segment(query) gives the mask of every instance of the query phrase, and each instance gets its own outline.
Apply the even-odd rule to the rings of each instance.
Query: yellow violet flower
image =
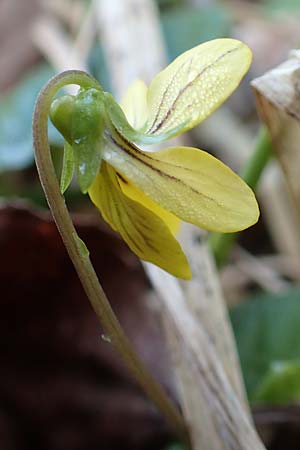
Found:
[[[128,245],[141,259],[154,263],[175,276],[187,279],[192,277],[187,259],[175,237],[181,220],[188,222],[209,230],[221,232],[235,232],[249,227],[257,221],[259,213],[254,193],[239,177],[220,161],[204,151],[189,147],[173,147],[153,152],[143,151],[137,146],[161,142],[191,129],[211,114],[236,88],[249,67],[251,60],[251,52],[247,46],[235,39],[217,39],[200,45],[184,53],[154,78],[149,87],[139,80],[133,83],[119,107],[110,94],[92,89],[80,92],[77,97],[66,96],[55,101],[52,106],[51,117],[53,122],[64,135],[66,142],[65,167],[70,167],[74,161],[80,186],[83,192],[88,192],[91,199],[111,227],[121,235]],[[70,170],[64,169],[63,191],[70,181]]]

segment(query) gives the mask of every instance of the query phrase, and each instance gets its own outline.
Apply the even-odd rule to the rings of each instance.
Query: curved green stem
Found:
[[[241,175],[244,181],[255,191],[262,174],[272,155],[272,148],[270,138],[267,130],[263,127],[260,128],[255,148]],[[229,233],[225,234],[213,233],[210,237],[210,243],[216,262],[217,266],[222,266],[226,260],[238,236],[238,233]]]
[[[67,209],[64,198],[61,193],[51,157],[48,141],[48,119],[51,103],[57,91],[67,84],[77,84],[85,88],[100,88],[98,82],[87,74],[80,71],[67,71],[55,77],[46,85],[39,95],[35,108],[33,119],[33,133],[36,162],[40,178],[49,206],[66,248],[77,272],[86,293],[103,327],[104,331],[109,337],[113,345],[122,357],[124,362],[153,402],[158,407],[174,430],[183,440],[187,441],[187,433],[184,421],[178,410],[168,397],[160,385],[156,382],[132,347],[117,319],[100,284],[89,258],[88,252],[84,244],[80,239],[77,234]]]

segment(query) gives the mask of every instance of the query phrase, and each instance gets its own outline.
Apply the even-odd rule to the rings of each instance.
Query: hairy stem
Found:
[[[266,129],[262,127],[259,132],[255,148],[241,175],[244,180],[255,192],[262,174],[272,155],[272,150],[270,138]],[[228,233],[224,234],[218,233],[213,233],[210,238],[211,247],[215,257],[216,262],[219,267],[225,263],[238,236],[238,233]]]
[[[92,88],[101,89],[97,81],[84,72],[72,70],[64,72],[53,78],[44,88],[39,95],[35,108],[33,119],[33,135],[35,151],[35,157],[40,179],[51,211],[66,248],[73,263],[90,302],[102,325],[104,331],[109,337],[115,348],[122,357],[124,362],[149,397],[162,413],[169,424],[182,440],[187,441],[187,433],[184,421],[178,410],[168,397],[160,385],[156,382],[132,347],[114,313],[102,288],[89,258],[88,252],[85,246],[78,236],[67,209],[64,198],[61,193],[51,157],[48,140],[48,119],[51,103],[57,91],[67,84],[77,84],[84,88]]]

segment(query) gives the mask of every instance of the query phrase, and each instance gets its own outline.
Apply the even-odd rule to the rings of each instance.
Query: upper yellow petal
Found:
[[[218,108],[237,87],[242,78],[247,71],[251,62],[252,56],[250,49],[240,41],[232,39],[216,39],[202,44],[182,54],[154,78],[149,87],[147,96],[148,108],[148,117],[147,124],[144,130],[145,134],[156,136],[166,139],[182,133],[198,124]]]
[[[145,83],[141,80],[135,80],[130,86],[127,91],[120,104],[121,107],[129,123],[133,128],[137,129],[142,128],[146,121],[148,116],[147,99],[147,87]]]
[[[155,202],[181,219],[209,230],[221,232],[232,232],[241,230],[252,225],[258,220],[259,212],[257,203],[253,192],[241,178],[221,162],[206,152],[190,147],[175,147],[151,153],[143,152],[131,144],[121,140],[118,144],[115,140],[105,147],[103,157],[107,161]]]
[[[189,265],[185,256],[179,244],[173,236],[168,225],[157,215],[151,210],[143,206],[141,202],[135,201],[125,195],[120,187],[120,183],[123,187],[128,183],[114,169],[103,161],[100,172],[89,190],[89,194],[93,202],[101,212],[104,219],[111,225],[114,230],[118,231],[131,249],[142,259],[155,264],[174,275],[181,278],[187,279],[191,279],[191,273]],[[131,188],[126,191],[134,198],[139,195]],[[142,195],[139,200],[144,196]]]

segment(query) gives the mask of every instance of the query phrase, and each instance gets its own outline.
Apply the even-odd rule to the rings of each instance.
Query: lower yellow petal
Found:
[[[252,225],[258,220],[259,212],[258,206],[253,192],[242,179],[220,161],[204,151],[189,147],[175,147],[151,153],[143,152],[133,145],[120,139],[119,141],[111,140],[106,146],[104,152],[104,159],[117,170],[134,184],[156,203],[183,220],[209,230],[221,232],[233,232],[242,230]]]
[[[134,187],[126,189],[126,180],[122,180],[115,170],[103,161],[100,172],[93,183],[89,191],[90,198],[100,211],[103,217],[111,226],[115,230],[119,232],[132,251],[137,254],[140,258],[155,264],[174,275],[181,278],[187,279],[191,279],[191,273],[189,265],[185,256],[179,244],[170,231],[170,223],[166,224],[154,211],[155,208],[149,209],[142,204],[141,200],[143,196],[139,197],[139,202],[132,199],[139,196]],[[132,198],[124,194],[126,191]],[[153,207],[151,200],[149,206]],[[119,185],[122,184],[123,190]]]
[[[174,236],[179,230],[181,221],[174,215],[168,211],[162,208],[148,197],[132,183],[119,174],[118,177],[119,184],[121,188],[123,193],[129,198],[134,201],[139,203],[152,212],[161,218],[165,224],[169,229]]]

